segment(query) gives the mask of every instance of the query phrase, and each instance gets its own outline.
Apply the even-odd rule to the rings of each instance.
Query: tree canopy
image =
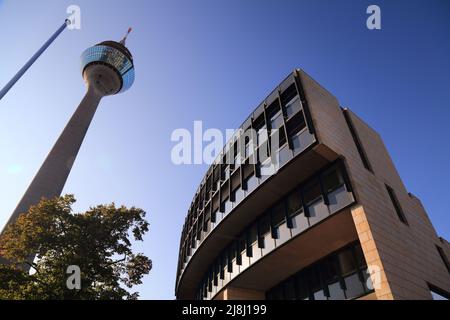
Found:
[[[0,237],[0,256],[8,260],[9,264],[0,264],[0,299],[138,299],[138,292],[128,292],[133,286],[141,284],[143,276],[149,273],[152,267],[152,261],[141,253],[133,253],[131,240],[141,241],[150,224],[145,220],[145,211],[138,208],[117,207],[113,204],[96,206],[83,213],[74,213],[72,207],[76,200],[72,194],[52,199],[43,199],[39,204],[32,206],[26,214],[22,214],[14,224],[8,226]],[[80,287],[75,289],[67,284],[71,275],[67,273],[69,266],[76,266],[80,272]]]

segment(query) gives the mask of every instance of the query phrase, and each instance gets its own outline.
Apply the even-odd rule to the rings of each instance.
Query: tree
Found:
[[[142,277],[150,272],[153,263],[141,253],[134,254],[131,247],[131,236],[138,241],[142,241],[149,225],[145,218],[145,211],[138,208],[117,207],[113,204],[96,206],[83,213],[73,213],[72,206],[76,201],[72,194],[48,200],[44,198],[37,206],[32,206],[26,214],[22,214],[14,224],[10,225],[0,237],[0,255],[8,260],[9,264],[0,265],[0,299],[138,299],[138,293],[131,293],[126,290],[142,283]],[[80,289],[68,285],[72,276],[76,278],[77,274],[67,274],[69,266],[79,267],[81,284]],[[24,266],[31,266],[31,272],[26,271]]]

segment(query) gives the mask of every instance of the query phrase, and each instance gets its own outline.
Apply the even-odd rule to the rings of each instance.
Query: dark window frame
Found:
[[[391,201],[393,205],[395,211],[400,221],[406,225],[410,226],[409,225],[409,224],[403,210],[399,201],[397,197],[393,188],[386,184],[385,185],[385,186]]]
[[[447,291],[440,288],[430,283],[427,283],[428,287],[430,291],[430,295],[431,293],[435,293],[442,296],[443,297],[449,300],[450,300],[450,292],[447,292]]]
[[[448,272],[450,273],[450,262],[447,257],[442,247],[436,245],[437,250]]]
[[[366,152],[357,132],[354,126],[353,122],[347,109],[342,109],[343,112],[345,120],[349,129],[354,142],[362,162],[365,168],[372,173],[374,173],[373,168],[371,165]]]

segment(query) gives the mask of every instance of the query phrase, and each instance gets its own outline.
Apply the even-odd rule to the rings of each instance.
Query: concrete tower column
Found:
[[[87,86],[87,92],[50,152],[8,221],[5,227],[15,222],[20,215],[26,213],[31,206],[38,204],[43,197],[49,199],[60,196],[89,127],[102,97],[116,94],[125,91],[131,87],[134,81],[134,65],[132,55],[125,46],[125,41],[131,29],[129,29],[127,35],[120,42],[112,41],[106,41],[85,50],[82,55],[82,74]],[[5,263],[5,261],[0,257],[0,263]]]
[[[7,225],[15,222],[20,214],[24,213],[33,205],[37,204],[43,198],[50,199],[60,195],[66,182],[76,157],[102,97],[93,87],[88,87],[87,93],[74,113],[53,147],[23,196],[13,213],[8,221]]]

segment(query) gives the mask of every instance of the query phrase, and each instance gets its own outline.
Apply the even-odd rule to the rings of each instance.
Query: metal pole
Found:
[[[53,42],[64,30],[70,23],[70,19],[66,19],[64,23],[50,38],[31,58],[19,71],[5,86],[0,92],[0,101],[14,85],[24,74],[34,63],[40,56]]]

